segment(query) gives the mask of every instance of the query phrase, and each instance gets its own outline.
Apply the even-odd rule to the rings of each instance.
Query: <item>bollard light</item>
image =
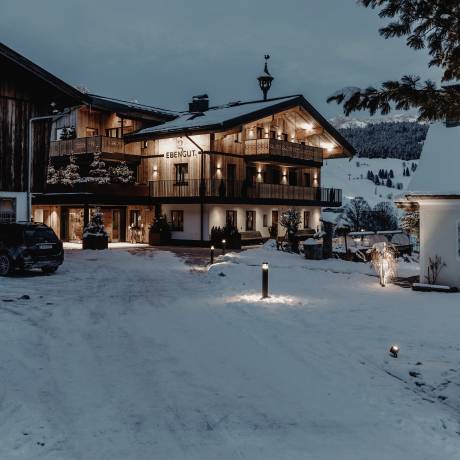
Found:
[[[226,245],[226,240],[224,239],[222,239],[222,254],[225,255]]]
[[[391,355],[395,358],[399,357],[398,356],[399,350],[400,352],[399,346],[395,345],[392,345],[389,350]]]
[[[214,249],[215,249],[213,245],[211,245],[210,250],[210,264],[212,265],[214,262]]]
[[[261,267],[262,269],[262,298],[268,298],[268,276],[269,266],[268,262],[263,262]]]

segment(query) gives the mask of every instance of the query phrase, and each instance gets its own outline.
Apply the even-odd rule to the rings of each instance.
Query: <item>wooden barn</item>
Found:
[[[86,99],[85,95],[0,42],[0,205],[0,220],[28,220],[26,191],[28,178],[28,153],[29,121],[32,117],[50,115],[54,111],[80,104]],[[34,122],[32,190],[41,192],[44,188],[48,161],[51,121]]]

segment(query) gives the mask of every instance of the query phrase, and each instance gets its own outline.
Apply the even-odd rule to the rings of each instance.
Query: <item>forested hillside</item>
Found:
[[[345,138],[356,148],[359,157],[376,158],[395,158],[403,160],[414,160],[419,158],[428,129],[428,125],[419,123],[414,121],[387,121],[389,122],[369,123],[364,123],[360,122],[360,126],[349,125],[345,127],[338,126],[338,129]]]

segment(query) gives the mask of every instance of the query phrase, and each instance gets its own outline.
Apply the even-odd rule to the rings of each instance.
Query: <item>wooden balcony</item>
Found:
[[[77,155],[91,153],[91,154],[98,153],[135,154],[140,155],[136,144],[129,144],[125,145],[124,140],[119,138],[102,136],[95,136],[91,137],[78,138],[66,140],[52,141],[50,144],[50,156],[62,156],[74,154]]]
[[[241,202],[274,204],[278,203],[285,204],[293,204],[316,205],[327,207],[341,206],[342,191],[338,189],[315,187],[304,187],[279,184],[259,183],[250,184],[244,181],[205,180],[201,186],[199,178],[182,183],[177,183],[173,181],[150,181],[150,197],[159,198],[164,202],[199,202],[202,198],[205,202],[214,203],[237,203]]]
[[[258,161],[279,161],[292,160],[312,164],[319,167],[323,162],[323,149],[318,147],[312,146],[270,138],[271,139],[254,139],[239,143],[228,139],[214,141],[212,148],[213,152],[217,152],[236,154],[248,156],[248,159]]]

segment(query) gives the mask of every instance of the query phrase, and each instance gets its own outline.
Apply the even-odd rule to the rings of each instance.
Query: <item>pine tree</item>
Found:
[[[110,183],[110,178],[108,170],[106,168],[105,162],[101,160],[101,154],[98,152],[94,154],[93,162],[90,165],[90,171],[89,173],[90,177],[86,178],[86,182],[93,182],[99,184],[106,184]]]
[[[406,174],[404,175],[409,176],[410,176],[410,172],[408,167],[407,166],[405,172]]]
[[[81,178],[79,172],[79,167],[76,163],[74,154],[69,157],[69,164],[62,170],[60,182],[61,184],[66,185],[72,186],[79,182],[80,182]]]
[[[379,33],[386,39],[393,37],[406,37],[406,45],[416,50],[427,49],[430,57],[428,67],[439,67],[442,71],[441,81],[445,84],[439,87],[432,81],[428,80],[421,84],[420,77],[411,75],[403,76],[400,80],[383,82],[380,88],[370,86],[365,89],[351,87],[340,90],[328,98],[328,102],[334,101],[342,105],[346,116],[353,111],[368,110],[372,115],[378,111],[385,115],[393,108],[407,110],[414,108],[419,110],[419,119],[429,121],[451,119],[458,119],[460,112],[460,85],[445,85],[446,81],[460,81],[460,29],[459,25],[460,3],[456,0],[358,0],[367,8],[380,8],[379,14],[380,18],[390,18],[390,23],[380,29]]]
[[[392,169],[390,169],[389,174],[389,178],[392,179],[394,178],[394,173]]]
[[[401,220],[401,226],[407,233],[412,234],[419,238],[420,226],[420,221],[419,210],[415,210],[411,211],[406,211]]]
[[[389,177],[386,182],[386,186],[390,188],[394,187],[393,186],[392,180]]]
[[[122,161],[117,165],[109,168],[109,172],[112,183],[134,183],[134,176],[132,170],[127,166],[126,162]]]
[[[48,165],[47,174],[47,184],[53,185],[58,184],[61,182],[62,172],[61,170],[55,168],[50,161]]]
[[[76,131],[75,126],[72,126],[68,129],[67,134],[67,139],[75,139],[76,137]]]
[[[375,179],[375,185],[380,185],[380,180],[378,176],[376,174]]]
[[[60,133],[59,140],[67,140],[68,138],[68,129],[67,127],[63,127]]]

